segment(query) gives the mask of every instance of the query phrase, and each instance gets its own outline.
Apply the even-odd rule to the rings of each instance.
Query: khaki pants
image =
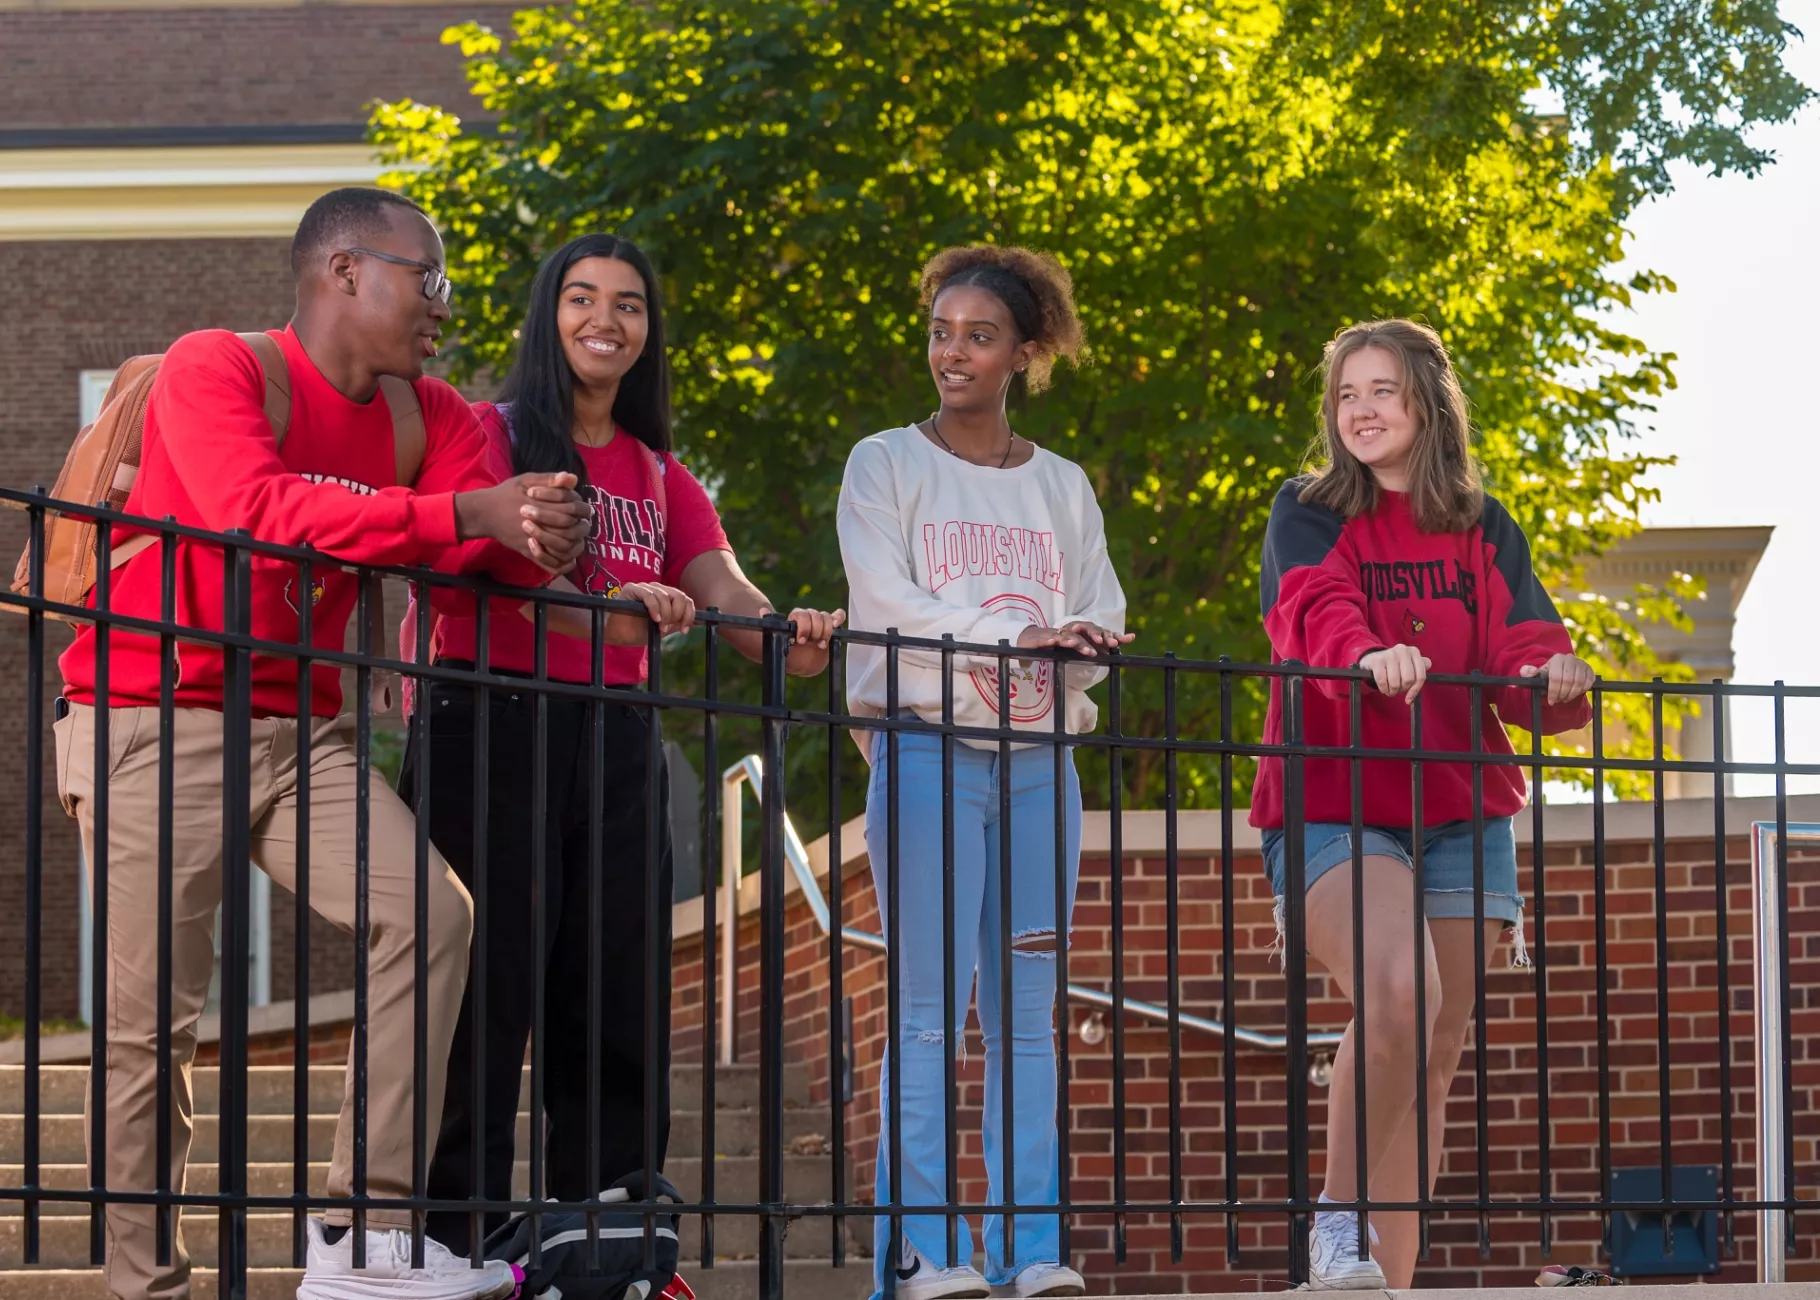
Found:
[[[153,1191],[156,1186],[159,709],[113,708],[109,727],[108,920],[106,946],[107,1119],[105,1187],[118,1191]],[[381,779],[370,786],[367,1193],[379,1199],[412,1195],[415,824],[411,813]],[[171,1188],[181,1190],[192,1134],[191,1063],[213,968],[213,924],[222,893],[223,714],[214,710],[180,708],[173,711]],[[351,932],[355,914],[356,756],[347,719],[311,719],[309,850],[311,906],[333,924]],[[429,1139],[438,1132],[448,1054],[466,978],[473,917],[469,894],[433,848],[429,868],[426,1100]],[[275,881],[295,889],[298,793],[305,781],[297,766],[298,719],[274,718],[251,721],[251,859]],[[112,1294],[125,1300],[186,1296],[190,1263],[178,1231],[168,1267],[156,1265],[156,1210],[147,1204],[108,1206],[106,1273]],[[60,792],[65,808],[78,820],[87,861],[94,863],[94,709],[73,704],[56,726]],[[326,1186],[331,1197],[352,1195],[353,1077],[350,1068]],[[409,1211],[371,1211],[370,1227],[409,1228]],[[328,1222],[347,1224],[350,1213],[331,1210]]]

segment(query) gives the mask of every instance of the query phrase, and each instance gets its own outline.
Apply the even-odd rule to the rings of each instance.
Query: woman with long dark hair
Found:
[[[544,1195],[582,1200],[645,1167],[645,1114],[656,1111],[660,1170],[669,1131],[669,993],[672,862],[667,819],[647,825],[647,782],[660,782],[659,808],[668,807],[667,772],[648,768],[650,713],[627,705],[603,705],[605,768],[594,772],[587,703],[551,697],[546,704],[545,945],[535,949],[532,905],[534,695],[495,688],[490,694],[485,898],[475,880],[474,691],[438,685],[421,702],[429,711],[430,829],[435,843],[486,911],[485,1003],[466,994],[451,1051],[449,1083],[427,1193],[436,1199],[510,1199],[519,1086],[539,967],[547,989],[542,1030],[547,1115]],[[575,239],[548,257],[535,277],[518,353],[498,402],[476,404],[499,477],[556,465],[574,474],[594,513],[593,533],[569,580],[583,591],[640,601],[664,634],[688,629],[698,604],[749,617],[776,611],[739,568],[708,493],[671,452],[670,378],[659,284],[645,253],[627,239],[600,233]],[[524,604],[496,600],[490,613],[486,668],[496,674],[530,677],[537,665],[534,625]],[[636,686],[647,676],[645,619],[615,614],[599,652],[601,679],[608,686]],[[586,619],[563,618],[552,608],[545,651],[549,679],[592,682],[595,656]],[[843,614],[798,608],[786,668],[798,676],[819,673]],[[443,616],[435,622],[431,660],[473,667],[478,636],[474,618]],[[589,791],[595,782],[604,787],[602,900],[589,897]],[[657,949],[656,1096],[647,1098],[646,943]],[[431,1213],[428,1232],[459,1254],[471,1247],[468,1213]],[[599,1023],[587,1023],[591,925],[598,917]],[[471,1064],[475,1032],[485,1028],[484,1100],[475,1098]],[[763,653],[760,633],[726,629],[727,644],[755,659]],[[656,889],[661,928],[648,936],[644,925],[646,888]],[[600,1043],[599,1092],[588,1095],[589,1039]],[[476,1110],[484,1140],[483,1185],[473,1184]],[[598,1184],[588,1179],[590,1107],[598,1140]],[[647,836],[656,840],[657,880],[647,880]],[[420,761],[408,753],[403,784],[413,790]]]

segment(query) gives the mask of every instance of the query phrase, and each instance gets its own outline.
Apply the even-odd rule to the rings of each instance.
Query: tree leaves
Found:
[[[914,294],[917,269],[939,247],[972,240],[1024,243],[1054,252],[1073,272],[1094,358],[1013,417],[1019,431],[1085,465],[1098,488],[1142,651],[1267,659],[1257,611],[1256,559],[1271,495],[1301,465],[1315,425],[1321,345],[1348,322],[1396,314],[1428,320],[1453,348],[1474,410],[1489,480],[1531,537],[1539,567],[1571,591],[1575,561],[1635,529],[1652,460],[1634,451],[1634,420],[1672,380],[1669,359],[1611,326],[1609,310],[1666,283],[1615,281],[1628,213],[1682,158],[1716,170],[1762,166],[1745,129],[1789,116],[1808,96],[1780,65],[1786,26],[1759,0],[1347,4],[1324,0],[1104,0],[1090,7],[1017,0],[584,0],[516,16],[512,34],[454,30],[497,132],[467,132],[450,113],[407,103],[380,107],[373,128],[406,187],[442,224],[461,275],[456,364],[469,373],[505,362],[538,255],[581,230],[616,229],[646,246],[666,281],[683,456],[715,489],[732,540],[779,604],[843,599],[832,513],[846,451],[857,438],[920,416],[932,406]],[[1601,672],[1662,672],[1620,611],[1576,599],[1563,609]],[[1161,733],[1161,684],[1132,676],[1121,700],[1125,728]],[[1214,735],[1216,702],[1185,693],[1180,734]],[[1211,766],[1184,772],[1186,804],[1218,802]],[[1128,762],[1134,796],[1154,794],[1155,768]],[[1257,729],[1256,694],[1241,701],[1240,736]]]

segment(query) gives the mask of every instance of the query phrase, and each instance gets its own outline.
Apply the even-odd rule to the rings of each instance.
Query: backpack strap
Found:
[[[380,376],[379,387],[391,415],[396,484],[411,487],[421,471],[427,448],[427,430],[421,405],[411,382],[397,376]],[[388,621],[383,580],[375,574],[367,578],[369,637],[374,654],[384,654]],[[382,715],[390,714],[403,695],[403,689],[394,692],[391,672],[378,672],[373,675],[370,699],[374,713]],[[400,628],[400,650],[404,651],[404,633]]]
[[[291,399],[288,366],[280,346],[271,335],[261,332],[246,332],[237,335],[252,351],[264,377],[264,411],[277,446],[281,448],[286,437],[291,410]],[[117,570],[159,541],[156,533],[138,533],[122,541],[110,551],[110,570]],[[417,420],[421,429],[421,415]]]
[[[427,431],[422,409],[412,384],[401,377],[380,376],[379,387],[391,414],[396,476],[396,482],[401,486],[412,486],[421,470],[427,449]]]
[[[250,332],[237,335],[252,350],[264,375],[264,410],[277,445],[281,448],[286,437],[291,410],[291,398],[288,366],[278,342],[270,335],[263,332]]]
[[[646,455],[651,467],[651,479],[653,490],[653,497],[658,514],[657,524],[664,530],[666,541],[668,518],[666,477],[668,464],[665,454],[645,447]],[[667,562],[667,545],[665,555]]]

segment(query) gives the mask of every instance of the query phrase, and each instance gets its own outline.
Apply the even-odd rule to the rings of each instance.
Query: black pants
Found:
[[[544,975],[543,1048],[546,1158],[542,1194],[568,1201],[584,1199],[645,1166],[647,781],[659,781],[657,911],[657,1022],[650,1036],[656,1052],[657,1170],[662,1170],[669,1134],[669,1025],[672,874],[666,771],[649,772],[649,714],[620,704],[599,704],[604,736],[601,896],[597,907],[590,895],[589,792],[593,766],[588,704],[551,697],[547,706],[545,933],[541,952],[533,941],[534,694],[492,689],[487,777],[487,877],[484,901],[475,875],[475,691],[438,684],[425,693],[430,716],[429,811],[431,839],[475,897],[477,924],[469,980],[453,1042],[440,1132],[428,1177],[428,1195],[442,1199],[510,1200],[521,1071],[533,1017],[534,981],[540,966]],[[460,1255],[469,1251],[471,1219],[467,1213],[438,1212],[428,1215],[427,1232]],[[588,976],[591,918],[598,916],[599,1022],[589,1024]],[[414,747],[406,756],[400,790],[411,802],[424,765]],[[587,1144],[590,1106],[598,1124],[599,1181],[589,1183]],[[479,909],[485,905],[485,1002],[476,1007],[473,988],[481,965]],[[473,1056],[476,1034],[484,1029],[484,1098],[476,1097]],[[590,1038],[600,1043],[598,1092],[589,1093],[587,1063]],[[473,1184],[477,1119],[485,1158],[482,1186]],[[488,1233],[507,1216],[487,1215]]]

